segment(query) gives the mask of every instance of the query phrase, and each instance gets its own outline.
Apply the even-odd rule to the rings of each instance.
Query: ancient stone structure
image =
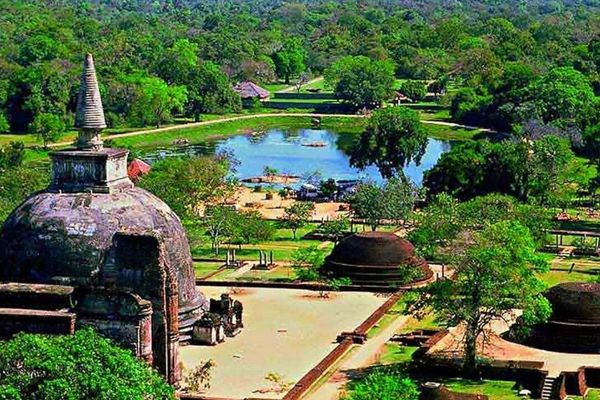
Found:
[[[179,379],[178,345],[191,339],[194,325],[209,308],[209,303],[196,289],[194,272],[187,237],[178,217],[166,204],[152,194],[134,186],[127,174],[127,150],[104,148],[100,136],[101,130],[106,126],[92,56],[87,55],[78,100],[76,124],[80,132],[75,149],[52,153],[53,179],[47,190],[32,195],[9,216],[0,233],[0,280],[7,283],[0,286],[0,307],[5,315],[12,315],[12,324],[4,324],[0,332],[5,336],[21,330],[33,332],[70,333],[68,321],[73,320],[76,328],[92,325],[102,334],[131,349],[140,357],[150,362],[172,383]],[[58,321],[54,329],[47,324],[51,317]]]
[[[529,346],[555,351],[573,353],[600,353],[600,284],[570,282],[572,283],[563,283],[553,287],[545,294],[551,304],[553,312],[551,317],[547,323],[534,326],[526,342]]]
[[[354,284],[384,286],[399,286],[432,278],[433,274],[426,261],[414,255],[414,247],[410,242],[391,233],[379,232],[366,232],[352,235],[342,239],[326,259],[324,270],[334,277],[349,277]]]

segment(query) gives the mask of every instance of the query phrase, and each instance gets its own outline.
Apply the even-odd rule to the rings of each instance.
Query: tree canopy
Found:
[[[420,120],[418,112],[404,107],[389,107],[384,109],[375,110],[369,120],[366,128],[361,135],[359,140],[352,150],[351,163],[360,169],[372,164],[376,165],[384,178],[395,176],[405,179],[403,168],[413,161],[418,165],[425,152],[428,141],[427,134]]]
[[[523,309],[524,319],[529,325],[549,318],[551,310],[549,302],[542,293],[546,286],[536,273],[547,271],[548,267],[544,259],[535,252],[536,246],[528,229],[516,221],[503,221],[486,225],[483,229],[472,234],[466,249],[454,250],[452,256],[452,265],[454,269],[452,279],[439,280],[433,283],[426,289],[421,306],[431,307],[438,318],[449,326],[460,326],[464,331],[462,337],[464,368],[471,372],[477,365],[477,356],[485,339],[485,332],[492,320],[507,318],[514,309]]]
[[[383,61],[373,60],[364,56],[346,56],[332,64],[325,72],[325,80],[327,84],[333,88],[335,97],[357,108],[363,108],[372,109],[381,106],[383,102],[390,99],[392,95],[392,89],[394,82],[394,69],[393,64],[388,61]]]

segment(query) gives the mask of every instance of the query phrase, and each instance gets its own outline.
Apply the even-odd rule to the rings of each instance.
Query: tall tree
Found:
[[[140,179],[139,185],[164,200],[179,216],[193,220],[201,217],[205,204],[221,204],[226,198],[232,195],[238,185],[236,180],[229,178],[230,162],[226,158],[218,157],[194,157],[192,158],[170,158],[156,162],[152,167],[150,173]]]
[[[209,61],[202,63],[190,72],[190,78],[188,88],[188,102],[187,108],[189,113],[193,115],[195,120],[199,121],[201,113],[218,113],[237,112],[241,110],[241,100],[239,95],[234,90],[226,74],[222,72],[219,66]]]
[[[290,78],[299,74],[306,69],[305,61],[306,57],[306,52],[299,37],[291,37],[285,41],[281,49],[273,55],[273,60],[275,64],[276,73],[279,77],[284,79],[286,84],[290,84]]]
[[[314,204],[309,202],[295,202],[284,210],[284,215],[280,219],[280,226],[292,230],[294,241],[297,237],[296,236],[297,230],[305,226],[309,223],[311,217],[314,212]]]
[[[31,130],[42,140],[44,148],[48,149],[48,144],[55,142],[59,139],[65,130],[65,125],[59,116],[47,113],[43,113],[36,115],[31,125]]]
[[[172,116],[173,111],[182,111],[187,99],[187,89],[183,86],[170,86],[160,78],[149,77],[140,79],[140,85],[135,96],[132,106],[132,112],[138,123],[142,125],[153,124],[158,128],[164,122],[169,120]]]
[[[364,168],[372,164],[376,165],[384,178],[389,178],[393,176],[398,176],[402,179],[406,180],[403,170],[411,161],[419,164],[425,152],[428,140],[426,131],[420,121],[418,113],[405,107],[391,107],[374,111],[368,122],[367,126],[353,150],[351,156],[351,163],[358,168]]]
[[[461,337],[463,348],[463,367],[469,372],[474,372],[477,366],[477,356],[485,340],[485,333],[493,320],[505,318],[515,309],[523,310],[524,321],[529,325],[549,318],[551,310],[549,303],[542,294],[545,285],[536,274],[546,271],[548,267],[544,259],[535,253],[536,247],[529,230],[516,221],[505,221],[487,226],[482,231],[473,233],[467,250],[452,254],[454,273],[451,279],[439,280],[430,285],[425,291],[423,302],[419,306],[427,306],[435,312],[439,319],[449,326],[461,326],[464,333]]]
[[[379,186],[373,183],[361,183],[354,194],[349,199],[353,217],[364,221],[374,231],[385,222],[395,224],[406,222],[414,207],[415,201],[415,188],[411,183],[395,178],[390,178],[383,186]]]
[[[336,98],[357,108],[363,108],[372,109],[381,106],[383,102],[391,98],[393,91],[393,86],[395,81],[393,64],[388,61],[376,61],[364,56],[347,56],[337,61],[328,68],[325,72],[325,81],[328,86],[332,87]]]

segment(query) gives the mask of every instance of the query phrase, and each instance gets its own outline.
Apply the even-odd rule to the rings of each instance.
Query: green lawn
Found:
[[[480,139],[484,138],[488,136],[487,134],[483,133],[479,129],[475,129],[471,130],[462,128],[440,125],[428,124],[424,125],[429,137],[446,140],[452,140],[463,141]]]
[[[290,261],[292,257],[293,252],[302,247],[317,246],[321,244],[321,241],[300,239],[305,235],[316,228],[317,224],[310,224],[305,227],[298,230],[297,235],[298,239],[294,240],[291,229],[278,229],[274,239],[256,244],[245,244],[240,247],[236,245],[222,245],[220,254],[216,257],[211,249],[209,237],[205,237],[201,245],[193,246],[192,251],[193,257],[210,258],[217,258],[225,260],[227,248],[235,248],[237,257],[242,260],[251,260],[255,261],[259,259],[259,250],[267,252],[273,251],[274,261]],[[323,252],[329,253],[333,247],[332,243],[323,248]]]
[[[332,93],[332,92],[331,88],[327,87],[325,84],[324,78],[320,80],[316,81],[302,87],[300,91],[302,93],[312,93],[307,90],[310,89],[321,89],[319,93]]]
[[[296,278],[295,272],[292,267],[282,265],[270,270],[251,270],[239,276],[231,276],[236,271],[232,269],[226,269],[210,278],[208,279],[211,281],[228,281],[232,280],[243,281],[262,281],[285,282],[293,282]]]
[[[465,379],[454,378],[452,379],[436,379],[436,381],[442,383],[452,391],[475,394],[482,394],[486,395],[493,400],[515,400],[520,398],[513,390],[514,382],[506,381],[499,381],[491,380],[477,381]]]
[[[113,146],[137,147],[141,147],[139,148],[171,145],[175,139],[184,138],[188,140],[192,143],[196,143],[215,138],[231,136],[248,131],[264,130],[276,127],[303,127],[310,126],[311,122],[311,117],[306,117],[284,116],[286,117],[272,116],[274,117],[254,118],[241,120],[229,121],[196,127],[179,129],[123,138],[116,138],[113,142]]]
[[[560,283],[569,282],[590,282],[598,276],[600,275],[600,258],[594,257],[572,257],[565,259],[560,259],[556,258],[551,264],[551,268],[549,272],[543,274],[542,278],[549,288]],[[570,274],[569,271],[573,263],[575,263],[575,267]]]
[[[403,315],[406,308],[406,303],[404,299],[400,298],[386,313],[367,333],[367,337],[371,338],[375,336],[388,326],[395,320]]]
[[[380,356],[379,361],[380,364],[385,365],[400,363],[411,363],[413,355],[420,347],[404,346],[391,342],[386,343],[382,353]]]
[[[195,274],[197,278],[201,278],[219,269],[223,264],[223,262],[194,262],[194,268]]]
[[[260,86],[267,90],[272,94],[276,92],[291,86],[291,85],[286,84],[283,82],[279,82],[275,83],[263,84]]]

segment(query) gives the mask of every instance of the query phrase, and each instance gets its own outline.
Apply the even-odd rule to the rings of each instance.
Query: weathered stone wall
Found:
[[[0,308],[0,338],[7,339],[20,332],[47,334],[73,334],[75,329],[75,324],[76,316],[74,313],[25,309],[5,308]]]

